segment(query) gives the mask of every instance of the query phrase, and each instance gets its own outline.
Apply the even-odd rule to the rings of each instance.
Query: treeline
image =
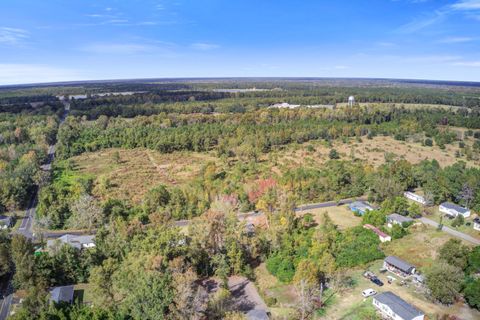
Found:
[[[443,124],[471,128],[480,128],[480,115],[475,112],[467,113],[456,113],[447,111],[417,110],[364,107],[360,108],[336,110],[261,110],[239,114],[203,115],[163,114],[147,117],[139,117],[132,120],[103,117],[94,122],[86,122],[79,118],[69,117],[60,131],[58,152],[60,157],[64,159],[87,151],[94,151],[104,148],[118,147],[127,148],[144,147],[166,153],[180,150],[201,151],[217,150],[219,155],[236,155],[243,158],[257,159],[260,153],[265,153],[274,148],[294,142],[299,143],[321,139],[331,140],[341,138],[383,135],[390,135],[400,140],[404,140],[410,135],[425,131],[443,144],[453,140],[445,135],[445,130],[439,130],[437,126]]]
[[[45,162],[47,155],[47,147],[54,142],[58,126],[57,122],[58,118],[54,116],[41,116],[0,114],[0,211],[20,209],[27,205],[32,193],[36,186],[45,182],[46,177],[40,170],[40,165]]]

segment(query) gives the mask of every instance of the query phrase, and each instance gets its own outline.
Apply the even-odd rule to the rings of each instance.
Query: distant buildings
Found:
[[[13,223],[13,218],[10,216],[8,216],[0,215],[0,229],[7,229],[11,227],[12,227]]]
[[[79,250],[84,249],[95,247],[95,235],[83,235],[79,236],[67,234],[55,239],[47,240],[47,249],[54,249],[64,244],[69,245]]]
[[[469,217],[471,213],[472,212],[468,209],[449,202],[445,202],[439,205],[439,211],[453,217],[458,217],[456,216],[461,215],[465,218]]]
[[[406,278],[415,274],[416,268],[412,265],[405,261],[395,256],[388,256],[388,257],[384,259],[384,263],[383,267],[387,270],[403,278]]]
[[[391,214],[386,217],[387,225],[390,229],[391,228],[396,224],[402,226],[402,227],[409,223],[414,221],[412,218],[400,215],[401,214],[394,213],[392,214]]]
[[[358,214],[363,215],[369,210],[370,211],[374,210],[374,209],[368,202],[362,201],[356,201],[349,204],[349,209]]]
[[[307,108],[323,108],[332,110],[336,108],[335,107],[334,105],[307,105],[291,104],[283,102],[284,103],[277,103],[269,106],[269,108],[280,108],[294,109],[302,107]]]
[[[405,192],[404,191],[404,196],[409,199],[419,203],[423,205],[430,205],[430,204],[424,197],[419,195],[412,192],[407,192],[409,191]]]
[[[391,236],[383,232],[379,229],[369,224],[365,224],[363,227],[372,231],[376,234],[377,234],[379,238],[382,243],[384,242],[391,241]]]
[[[69,285],[71,286],[64,286],[54,287],[54,288],[50,290],[50,301],[53,302],[58,303],[62,302],[69,303],[69,304],[73,303],[74,289],[74,285]]]
[[[373,304],[376,309],[387,319],[400,320],[424,320],[425,316],[423,312],[393,293],[388,291],[373,297]]]
[[[349,107],[353,107],[354,103],[355,105],[355,100],[354,96],[350,96],[348,99],[348,105]]]

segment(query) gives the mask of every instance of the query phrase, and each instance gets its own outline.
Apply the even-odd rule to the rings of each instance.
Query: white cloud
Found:
[[[455,66],[472,67],[480,67],[480,61],[459,61],[452,64]]]
[[[143,53],[152,51],[156,49],[156,47],[151,45],[142,44],[136,43],[95,43],[88,45],[81,48],[83,52],[84,51],[92,53],[109,54],[128,54]]]
[[[191,46],[193,49],[205,51],[216,49],[220,47],[219,45],[210,43],[202,43],[198,42],[200,43],[193,43]]]
[[[474,40],[474,38],[468,37],[448,37],[443,39],[442,39],[437,42],[442,43],[448,43],[446,44],[459,43],[470,42]]]
[[[16,84],[35,83],[78,80],[83,78],[79,72],[75,70],[59,68],[46,65],[32,64],[10,64],[0,63],[0,85]]]
[[[17,45],[21,43],[21,42],[29,37],[29,33],[25,30],[17,28],[4,27],[0,27],[0,44],[13,45]]]
[[[458,1],[458,2],[451,5],[451,8],[455,10],[467,11],[476,10],[480,10],[480,0],[461,0],[463,1]]]

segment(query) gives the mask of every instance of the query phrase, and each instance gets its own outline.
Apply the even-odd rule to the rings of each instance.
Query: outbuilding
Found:
[[[74,286],[72,285],[68,285],[70,286],[64,286],[54,287],[54,288],[50,290],[50,301],[57,303],[64,302],[69,304],[73,303],[74,290]]]

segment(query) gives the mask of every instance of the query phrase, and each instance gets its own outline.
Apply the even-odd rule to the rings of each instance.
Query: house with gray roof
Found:
[[[375,208],[371,206],[368,202],[364,201],[355,201],[349,204],[349,206],[350,210],[360,215],[364,215],[367,211],[373,211]]]
[[[387,225],[390,229],[391,227],[392,229],[393,225],[397,224],[401,226],[405,226],[409,223],[413,222],[414,221],[412,218],[395,213],[391,214],[386,217]]]
[[[425,316],[423,312],[407,302],[398,296],[391,292],[385,292],[380,294],[373,297],[373,304],[376,309],[381,313],[384,318],[398,320],[424,320]]]
[[[6,229],[12,227],[13,223],[13,218],[10,216],[0,215],[0,229]]]
[[[55,239],[47,240],[47,249],[53,249],[58,248],[65,244],[69,245],[79,250],[84,249],[95,247],[95,235],[83,235],[77,236],[75,235],[67,234]]]
[[[73,284],[68,286],[63,286],[55,287],[50,290],[50,300],[51,302],[60,303],[60,302],[73,303],[74,288]]]
[[[401,277],[406,278],[410,276],[415,274],[416,268],[412,265],[405,261],[395,256],[388,256],[388,257],[384,259],[384,263],[383,268]]]
[[[449,202],[445,202],[439,205],[439,211],[446,214],[450,216],[457,217],[458,215],[462,215],[465,218],[469,217],[471,213],[471,211],[467,208],[462,207],[458,205]]]

